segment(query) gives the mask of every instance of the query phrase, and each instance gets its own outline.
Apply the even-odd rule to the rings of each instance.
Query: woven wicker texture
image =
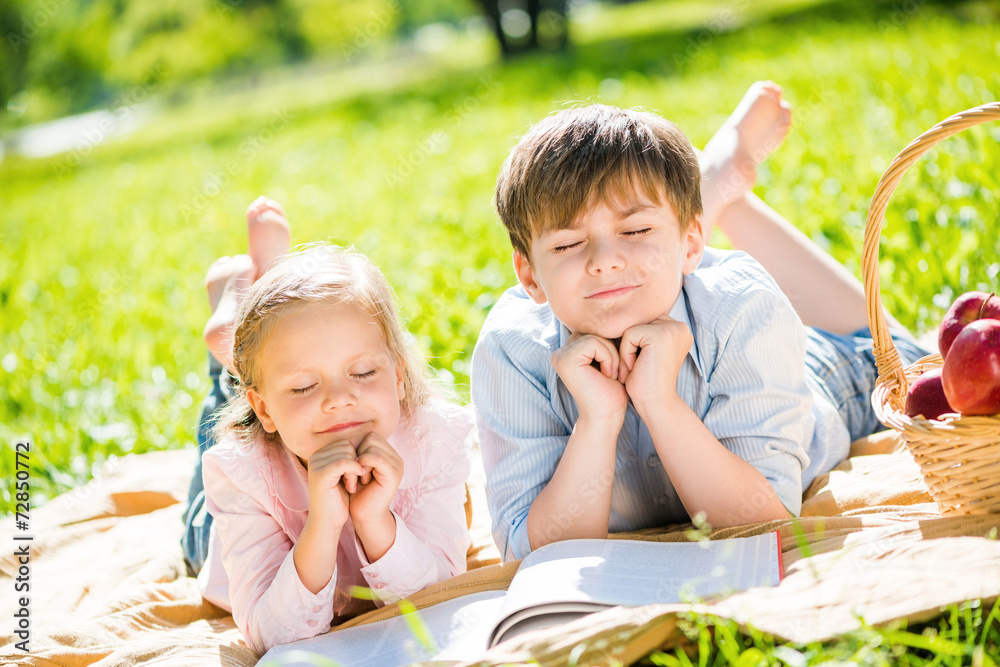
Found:
[[[937,354],[926,357],[904,369],[890,334],[881,301],[878,262],[879,241],[889,200],[908,169],[933,146],[963,130],[989,121],[1000,120],[1000,102],[993,102],[951,116],[916,138],[892,162],[878,184],[868,211],[862,262],[869,323],[874,341],[874,352],[879,374],[873,398],[876,414],[882,423],[899,432],[920,467],[932,497],[944,514],[976,514],[1000,511],[1000,416],[967,416],[930,420],[908,417],[903,413],[908,385],[923,372],[942,365],[942,357]]]

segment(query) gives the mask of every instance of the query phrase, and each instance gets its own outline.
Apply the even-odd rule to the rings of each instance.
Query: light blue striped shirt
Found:
[[[814,378],[805,371],[806,331],[786,297],[762,267],[744,253],[707,248],[699,267],[684,279],[681,293],[668,315],[689,325],[695,341],[678,374],[678,393],[723,445],[751,464],[769,480],[785,507],[798,515],[803,491],[817,475],[829,470],[847,455],[850,440],[845,424]],[[576,403],[551,366],[551,354],[565,343],[571,332],[555,318],[548,304],[536,304],[519,285],[507,290],[488,315],[473,355],[472,396],[477,412],[494,538],[506,561],[525,557],[530,550],[526,520],[532,502],[552,477],[578,416]],[[648,430],[630,403],[617,443],[609,532],[618,532],[685,522],[690,520],[659,460]],[[690,471],[712,484],[713,471]],[[581,494],[586,494],[588,480],[580,480]]]

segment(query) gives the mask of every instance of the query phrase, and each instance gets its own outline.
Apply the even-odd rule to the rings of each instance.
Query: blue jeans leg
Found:
[[[848,429],[852,441],[871,434],[882,428],[875,414],[871,399],[878,373],[874,358],[872,338],[867,327],[846,335],[833,334],[819,329],[807,327],[807,368],[837,408]],[[932,352],[917,344],[907,333],[891,332],[904,367]]]
[[[212,383],[211,390],[204,400],[197,433],[199,446],[198,459],[190,483],[187,507],[184,514],[185,529],[181,542],[185,560],[190,574],[194,577],[200,571],[206,559],[212,518],[205,505],[204,485],[202,475],[202,456],[215,442],[212,431],[216,411],[228,400],[232,393],[228,376],[223,380],[223,367],[209,354],[209,377]]]

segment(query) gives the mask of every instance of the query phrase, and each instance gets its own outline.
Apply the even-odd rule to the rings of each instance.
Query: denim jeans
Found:
[[[867,327],[849,334],[834,334],[807,326],[807,370],[817,381],[837,408],[849,431],[852,441],[881,430],[871,400],[878,374],[873,351],[873,340]],[[892,337],[904,366],[911,364],[918,359],[932,353],[919,345],[906,333],[893,332]]]
[[[205,451],[215,444],[212,431],[215,413],[228,399],[232,394],[232,386],[228,372],[223,378],[223,366],[209,354],[209,377],[212,383],[210,391],[203,402],[197,432],[199,448],[198,459],[190,483],[187,506],[183,518],[185,522],[185,530],[181,540],[184,557],[190,574],[195,577],[205,563],[212,519],[206,508],[201,459]]]

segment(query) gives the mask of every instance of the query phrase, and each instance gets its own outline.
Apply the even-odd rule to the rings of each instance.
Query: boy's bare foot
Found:
[[[248,232],[249,255],[255,268],[254,281],[263,275],[274,260],[288,252],[290,244],[290,227],[283,209],[277,202],[261,196],[250,205],[246,212]]]
[[[209,350],[215,358],[227,368],[232,368],[233,325],[242,294],[255,280],[255,268],[249,255],[238,255],[220,258],[213,263],[206,276],[206,287],[209,293],[209,299],[213,306],[213,311],[203,330],[204,339]]]
[[[702,171],[702,194],[704,210],[704,226],[707,239],[719,213],[725,206],[744,196],[755,185],[757,165],[778,148],[787,136],[791,121],[791,106],[782,98],[782,88],[771,81],[759,81],[752,84],[734,111],[708,143],[699,157]]]

